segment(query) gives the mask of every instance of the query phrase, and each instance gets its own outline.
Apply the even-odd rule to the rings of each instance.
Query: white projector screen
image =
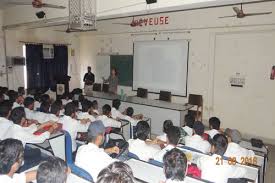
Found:
[[[189,44],[187,40],[170,40],[168,41],[138,41],[134,43],[134,58],[133,89],[137,91],[137,88],[146,88],[149,92],[158,93],[162,90],[165,91],[170,91],[172,95],[185,96],[187,95],[187,86],[188,64],[188,58]]]

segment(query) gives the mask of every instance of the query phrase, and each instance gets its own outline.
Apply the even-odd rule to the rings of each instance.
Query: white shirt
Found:
[[[50,99],[55,100],[56,100],[56,92],[54,92],[49,89],[47,92],[44,93],[47,94],[50,96]]]
[[[165,148],[161,150],[157,153],[155,155],[153,159],[159,162],[163,162],[163,158],[165,154],[174,148],[176,148],[172,145],[168,144]]]
[[[167,134],[165,132],[164,134],[156,137],[158,139],[164,142],[167,142]]]
[[[69,103],[73,101],[71,99],[67,100],[66,99],[62,99],[62,105],[64,106]]]
[[[91,115],[87,112],[80,112],[77,114],[77,118],[80,119],[88,119],[92,122],[96,121],[95,120],[95,117]]]
[[[130,152],[138,156],[140,160],[147,161],[155,156],[155,154],[159,152],[160,149],[146,144],[145,141],[143,141],[139,139],[130,139],[128,140],[129,146],[129,152]]]
[[[230,178],[241,178],[245,176],[246,171],[244,168],[238,167],[235,165],[229,165],[227,161],[226,160],[220,161],[221,160],[221,156],[215,154],[211,156],[204,156],[198,159],[197,165],[198,167],[202,172],[201,178],[212,182],[219,183],[227,183],[229,177]]]
[[[120,111],[113,107],[112,107],[111,111],[112,117],[113,119],[117,119],[118,118],[123,119],[124,117],[124,116]]]
[[[193,129],[188,126],[185,126],[181,128],[189,135],[187,136],[192,136],[193,134]]]
[[[184,181],[173,180],[169,179],[164,182],[166,183],[187,183],[184,179]]]
[[[59,117],[54,114],[47,114],[47,121],[51,121],[58,122],[60,119],[60,117]]]
[[[249,157],[247,158],[252,157],[256,156],[255,155],[255,154],[252,150],[248,150],[242,147],[238,144],[236,143],[230,142],[227,147],[227,149],[224,155],[226,157],[236,158],[237,160],[237,162],[241,162],[242,160],[240,159],[244,158]]]
[[[208,134],[213,140],[213,138],[215,135],[220,133],[218,130],[214,129],[210,130],[205,132]]]
[[[21,103],[21,105],[16,102],[14,102],[12,108],[13,109],[19,107],[24,107]]]
[[[86,144],[88,145],[83,145],[80,147],[79,148],[77,152],[75,164],[80,167],[87,171],[89,173],[90,173],[93,178],[94,181],[98,180],[97,179],[97,177],[100,171],[105,168],[112,163],[116,161],[116,160],[111,158],[108,154],[104,152],[104,149],[97,147],[95,144],[91,143]]]
[[[139,121],[140,120],[137,120],[129,116],[125,115],[124,116],[122,119],[124,119],[130,122],[132,126],[136,126]]]
[[[1,117],[0,118],[0,130],[1,128],[0,133],[0,140],[3,140],[5,137],[8,130],[13,124],[13,122],[5,118]]]
[[[39,108],[40,110],[41,103],[37,101],[35,101],[34,104],[34,109],[36,112]]]
[[[28,127],[23,127],[19,125],[15,124],[11,126],[7,132],[5,139],[10,138],[16,139],[21,141],[23,144],[24,147],[26,143],[31,143],[33,144],[42,143],[51,136],[49,132],[45,132],[40,135],[36,135],[32,134],[36,131],[37,131],[37,126],[34,124]]]
[[[99,116],[95,119],[97,120],[101,120],[103,123],[105,127],[110,127],[119,128],[121,127],[121,123],[113,119],[106,116],[106,115],[103,115]]]
[[[89,123],[85,124],[81,124],[81,122],[77,120],[72,118],[69,116],[64,116],[60,119],[60,123],[64,124],[63,125],[63,130],[67,131],[70,134],[72,142],[72,150],[75,151],[77,146],[76,144],[77,132],[87,132],[89,125]]]
[[[195,134],[196,135],[190,136],[186,136],[185,139],[185,145],[189,147],[193,148],[200,151],[204,153],[209,153],[210,151],[211,146],[209,142],[205,140],[200,136]]]
[[[4,96],[4,100],[9,100],[9,96],[5,94],[3,94]]]
[[[26,177],[25,173],[22,173],[18,174],[14,174],[12,178],[7,175],[0,175],[0,182],[3,183],[26,183]]]
[[[27,119],[36,120],[40,123],[44,123],[48,121],[48,114],[41,112],[31,110],[27,108],[25,108],[26,117]]]

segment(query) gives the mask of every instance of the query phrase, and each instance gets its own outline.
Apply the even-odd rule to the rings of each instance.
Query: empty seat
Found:
[[[165,91],[160,91],[159,98],[159,100],[169,102],[171,102],[172,95],[171,92]]]
[[[148,97],[148,90],[143,88],[138,88],[137,93],[137,97],[146,98]]]
[[[101,92],[101,84],[99,83],[94,83],[93,87],[93,91],[96,91]]]

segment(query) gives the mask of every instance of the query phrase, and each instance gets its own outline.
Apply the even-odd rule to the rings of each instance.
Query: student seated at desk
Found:
[[[204,156],[198,159],[197,165],[198,167],[202,172],[201,178],[212,182],[219,183],[227,183],[229,177],[230,178],[241,178],[245,176],[246,171],[244,168],[238,167],[235,165],[229,165],[228,161],[223,159],[224,154],[226,151],[228,143],[228,141],[225,135],[221,134],[216,134],[218,135],[215,135],[212,141],[211,152],[214,155],[210,156]]]
[[[36,171],[33,171],[25,173],[21,173],[19,174],[15,173],[20,167],[23,161],[24,154],[24,150],[22,142],[18,140],[12,139],[7,139],[0,142],[0,182],[3,183],[26,183],[35,180],[36,175]]]
[[[62,99],[62,105],[65,106],[67,106],[65,105],[69,103],[72,102],[72,97],[74,96],[70,95],[72,94],[67,93],[63,94]]]
[[[45,161],[40,164],[38,168],[36,177],[37,183],[66,183],[68,174],[70,173],[70,170],[64,160],[61,159],[56,157],[50,157]]]
[[[237,162],[241,163],[243,160],[241,159],[248,158],[253,158],[255,155],[255,153],[251,150],[246,149],[240,146],[239,143],[241,142],[242,138],[241,134],[238,130],[234,129],[226,129],[225,132],[225,136],[226,134],[229,143],[228,144],[227,149],[224,155],[225,157],[236,158]]]
[[[162,162],[163,160],[163,158],[166,153],[167,152],[171,150],[176,147],[177,147],[178,144],[180,139],[180,131],[179,127],[173,126],[171,126],[167,131],[167,144],[165,148],[164,148],[160,151],[154,156],[154,160],[159,161],[157,162]]]
[[[94,181],[96,181],[99,173],[101,170],[105,168],[112,163],[116,161],[117,160],[112,159],[108,154],[112,154],[113,153],[118,154],[120,149],[116,146],[105,150],[99,147],[104,143],[105,130],[105,126],[104,126],[102,121],[96,121],[92,123],[91,123],[88,129],[88,142],[90,142],[86,145],[82,145],[77,151],[75,164],[80,167],[87,171],[93,177]]]
[[[130,122],[133,127],[135,127],[137,124],[142,118],[142,116],[134,115],[134,109],[132,107],[128,107],[125,111],[125,114],[123,118],[124,119]]]
[[[136,136],[135,134],[136,139],[132,139],[128,140],[129,146],[129,152],[130,152],[138,156],[140,160],[147,161],[155,156],[155,154],[159,152],[160,148],[154,147],[146,143],[146,141],[150,132],[150,128],[149,124],[145,121],[139,121],[136,127]]]
[[[219,119],[220,118],[215,117],[211,117],[209,120],[209,124],[210,130],[205,132],[210,136],[210,137],[212,140],[215,135],[220,133],[220,123],[221,123]]]
[[[95,121],[95,117],[94,116],[90,114],[92,110],[92,102],[88,100],[84,100],[82,103],[82,111],[80,112],[78,112],[77,117],[79,119],[87,119],[91,122]]]
[[[34,111],[39,111],[40,109],[40,104],[41,106],[40,99],[40,94],[36,94],[32,97],[30,97],[34,99]]]
[[[71,102],[65,106],[65,117],[64,115],[61,119],[60,117],[60,123],[64,124],[63,125],[63,130],[67,131],[70,135],[72,140],[72,151],[75,152],[77,148],[76,141],[77,136],[77,132],[87,132],[87,130],[89,126],[89,124],[87,120],[77,120],[76,117],[76,110],[75,105]]]
[[[181,150],[174,148],[166,153],[163,158],[164,167],[163,165],[164,172],[166,179],[166,181],[161,183],[186,183],[185,179],[186,175],[187,167],[187,158],[183,152]]]
[[[121,101],[118,99],[114,99],[112,102],[112,104],[111,115],[113,119],[123,119],[124,117],[124,116],[119,110],[120,104],[121,106]]]
[[[102,115],[99,116],[95,119],[97,120],[101,120],[106,128],[107,127],[119,128],[121,127],[121,123],[119,121],[115,121],[117,120],[111,118],[111,109],[110,105],[106,104],[102,107]]]
[[[189,114],[185,115],[185,121],[184,119],[185,124],[186,125],[181,128],[180,129],[180,134],[181,132],[180,139],[179,143],[184,144],[185,144],[185,137],[188,136],[192,136],[193,134],[193,126],[195,121],[195,117],[192,115]]]
[[[205,128],[202,122],[198,121],[196,121],[193,126],[193,132],[194,132],[193,136],[186,136],[185,141],[185,145],[187,146],[195,149],[202,152],[203,153],[209,153],[210,151],[211,146],[209,142],[203,139],[202,137],[204,133],[204,128]]]
[[[98,110],[98,103],[95,99],[93,102],[92,100],[92,108],[91,115],[98,116],[100,114]]]
[[[97,179],[97,183],[134,183],[134,178],[132,170],[129,165],[126,164],[118,161],[111,164],[100,172]]]
[[[11,110],[12,106],[12,104],[8,101],[2,101],[0,104],[0,130],[1,128],[0,133],[0,140],[3,140],[5,137],[8,130],[13,124],[13,122],[9,120]]]
[[[44,123],[48,121],[47,116],[47,114],[41,112],[35,111],[34,110],[34,99],[30,97],[26,97],[28,98],[25,98],[24,102],[25,112],[26,114],[26,118],[30,120],[35,120],[39,122],[40,123]]]
[[[23,106],[24,98],[22,95],[17,95],[16,98],[15,102],[13,102],[13,104],[12,109],[13,109],[17,107],[23,107],[24,105]]]
[[[62,106],[60,105],[63,105],[55,101],[51,106],[50,109],[50,113],[48,115],[48,120],[50,121],[54,121],[58,122],[60,119],[60,113]]]
[[[48,114],[50,110],[50,106],[51,106],[49,102],[42,102],[40,106],[40,112]]]
[[[156,138],[159,142],[160,143],[166,143],[167,139],[167,132],[170,127],[173,126],[173,122],[170,120],[165,120],[163,124],[163,133],[165,134],[156,137]]]

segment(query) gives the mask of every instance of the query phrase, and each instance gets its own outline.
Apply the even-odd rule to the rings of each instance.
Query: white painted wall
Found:
[[[80,42],[80,59],[84,69],[90,64],[94,69],[97,54],[103,52],[108,52],[108,50],[122,54],[133,54],[133,42],[136,40],[153,40],[155,37],[157,40],[178,39],[190,39],[190,48],[188,86],[188,93],[202,94],[204,99],[204,122],[211,116],[216,115],[221,118],[223,128],[229,127],[240,129],[246,137],[257,136],[264,138],[267,142],[275,144],[275,114],[268,110],[262,110],[261,103],[253,102],[253,107],[241,105],[230,105],[226,102],[217,104],[216,101],[222,98],[227,98],[228,102],[239,93],[237,92],[232,95],[232,88],[227,86],[230,75],[236,72],[246,72],[247,67],[251,67],[256,68],[264,65],[267,73],[262,77],[263,72],[257,73],[261,78],[265,80],[265,85],[261,85],[262,88],[253,88],[257,93],[261,93],[267,90],[271,91],[275,91],[274,82],[267,82],[271,69],[271,62],[275,62],[265,57],[259,62],[253,60],[253,64],[241,65],[235,65],[243,59],[254,59],[247,56],[249,52],[239,53],[236,57],[234,62],[230,63],[230,58],[226,59],[226,68],[223,64],[215,62],[216,54],[220,54],[225,57],[229,55],[221,53],[217,53],[217,45],[222,48],[223,44],[217,44],[217,35],[224,34],[239,34],[239,37],[246,35],[248,31],[256,32],[261,31],[270,31],[275,29],[275,2],[268,2],[260,4],[248,5],[244,7],[247,12],[273,11],[273,14],[266,16],[249,17],[244,19],[237,19],[233,18],[225,19],[218,19],[219,16],[230,15],[233,13],[231,7],[227,7],[197,10],[165,14],[161,16],[169,16],[170,25],[164,26],[136,27],[134,28],[121,25],[113,25],[112,22],[121,22],[126,23],[131,21],[131,18],[122,19],[99,22],[99,31],[96,33],[86,33],[81,35]],[[255,51],[260,48],[267,49],[266,52],[259,52],[254,54],[272,54],[274,47],[265,47],[266,39],[254,40],[256,44],[261,44],[253,50]],[[251,91],[251,87],[246,87],[239,89],[241,93],[247,94],[248,99],[252,101],[261,96],[256,96],[255,92]],[[242,40],[238,41],[235,37],[235,44],[227,47],[229,49],[242,46],[243,49],[250,47],[251,41]],[[252,71],[247,77],[250,85],[261,82],[260,78],[256,77]],[[219,70],[219,73],[224,73],[227,66],[233,69],[221,78],[215,76],[215,70]],[[186,98],[173,97],[173,102],[182,103],[187,102]],[[136,94],[129,88],[123,88],[127,90],[129,95]],[[271,39],[275,41],[274,33],[266,35]],[[218,81],[224,83],[219,87],[214,84]],[[158,35],[145,35],[149,32],[154,32]],[[267,108],[271,109],[274,107],[267,102]],[[275,96],[269,95],[271,97],[270,101],[275,101]],[[227,113],[233,109],[240,112]],[[149,98],[157,98],[157,95],[150,95]],[[246,100],[240,99],[241,103],[246,103]],[[191,33],[180,33],[188,30]],[[82,70],[81,75],[82,77],[85,70]],[[148,17],[155,17],[155,14]],[[255,105],[258,112],[255,112]],[[263,128],[259,127],[259,122]],[[265,98],[263,101],[269,100]]]
[[[6,74],[6,69],[5,65],[6,65],[5,57],[4,54],[5,56],[4,45],[4,37],[2,29],[0,29],[0,86],[7,86],[6,77],[5,72]],[[0,28],[3,24],[3,11],[0,10]]]

